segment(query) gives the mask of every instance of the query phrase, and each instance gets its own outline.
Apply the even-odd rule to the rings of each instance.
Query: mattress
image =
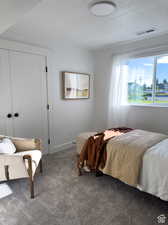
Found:
[[[141,170],[138,184],[137,188],[142,191],[144,191],[151,194],[156,196],[163,200],[168,201],[168,139],[166,139],[153,146],[146,151],[143,157],[142,166]],[[80,154],[80,152],[85,142],[88,138],[89,137],[97,133],[95,132],[86,132],[88,133],[83,133],[78,136],[77,139],[77,153]]]

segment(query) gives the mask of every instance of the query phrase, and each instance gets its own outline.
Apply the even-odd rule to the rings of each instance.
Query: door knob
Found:
[[[12,116],[12,114],[10,112],[8,115],[7,113],[7,118],[11,118]]]
[[[15,117],[19,117],[19,113],[15,113],[14,116]]]

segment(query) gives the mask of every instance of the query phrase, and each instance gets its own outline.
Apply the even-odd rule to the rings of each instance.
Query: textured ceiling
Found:
[[[139,38],[136,33],[155,27],[157,32],[139,37],[144,38],[161,34],[168,32],[168,28],[167,24],[168,18],[168,0],[114,0],[117,6],[117,10],[111,16],[103,18],[95,17],[89,12],[88,7],[89,0],[44,0],[35,7],[16,24],[4,33],[3,33],[1,37],[11,40],[16,40],[21,42],[34,44],[45,47],[54,48],[57,41],[72,42],[77,43],[75,44],[89,48],[95,48],[110,44],[131,40],[135,40]]]

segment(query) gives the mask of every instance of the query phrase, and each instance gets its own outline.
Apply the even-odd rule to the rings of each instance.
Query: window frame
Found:
[[[146,58],[153,57],[154,59],[153,77],[153,81],[152,82],[153,86],[152,93],[152,102],[151,104],[141,103],[130,103],[127,101],[126,105],[133,106],[151,107],[159,107],[168,108],[168,103],[155,103],[154,98],[155,100],[156,86],[156,82],[157,66],[157,59],[160,57],[168,56],[168,53],[163,53],[165,54],[149,55],[147,56],[133,57],[130,59],[135,59]]]

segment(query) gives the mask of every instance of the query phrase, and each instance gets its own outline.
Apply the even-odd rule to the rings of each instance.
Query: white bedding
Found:
[[[166,139],[147,150],[143,157],[143,160],[138,189],[147,192],[156,196],[164,200],[168,201],[168,139]]]

